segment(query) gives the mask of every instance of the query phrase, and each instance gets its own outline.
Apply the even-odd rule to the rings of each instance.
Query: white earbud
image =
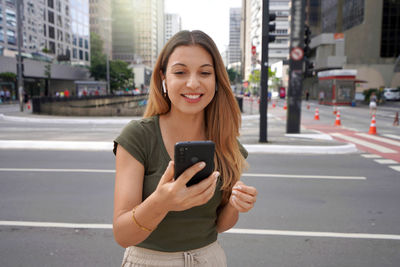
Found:
[[[166,94],[167,92],[165,85],[165,80],[166,79],[162,80],[162,85],[163,93]]]

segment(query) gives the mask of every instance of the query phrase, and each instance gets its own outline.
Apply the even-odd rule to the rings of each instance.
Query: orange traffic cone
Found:
[[[30,110],[31,108],[31,101],[29,100],[27,104],[27,109]]]
[[[340,126],[341,124],[340,115],[340,111],[337,111],[336,114],[336,118],[334,126],[335,125],[336,126]]]
[[[287,109],[287,105],[285,100],[283,108],[285,111]]]
[[[334,114],[336,115],[338,111],[337,112],[337,108],[338,107],[334,106],[333,113]]]
[[[399,126],[399,114],[397,111],[395,117],[393,124],[393,126]]]
[[[376,125],[376,120],[375,115],[372,115],[372,118],[369,131],[369,134],[377,134]]]
[[[274,102],[273,100],[272,107],[273,108],[277,107],[276,106],[275,100]]]
[[[314,120],[320,120],[319,113],[318,107],[317,109],[316,107],[315,112]]]

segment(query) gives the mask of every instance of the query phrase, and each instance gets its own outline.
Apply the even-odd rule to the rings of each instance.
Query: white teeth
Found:
[[[196,99],[200,97],[200,95],[183,95],[186,97],[192,99]]]

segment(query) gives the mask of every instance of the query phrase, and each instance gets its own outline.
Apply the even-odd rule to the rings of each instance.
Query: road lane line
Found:
[[[400,140],[400,136],[391,134],[384,134],[384,136],[394,139],[396,139]]]
[[[316,175],[301,175],[281,174],[270,174],[250,173],[243,173],[242,176],[245,177],[265,177],[280,178],[301,179],[327,179],[348,180],[366,180],[366,177],[360,176],[336,176]]]
[[[395,151],[386,147],[371,143],[371,142],[366,141],[356,138],[349,136],[344,135],[339,133],[332,133],[331,135],[338,137],[338,138],[346,140],[369,148],[373,149],[382,153],[397,153],[397,151]]]
[[[265,177],[280,178],[303,179],[323,179],[356,180],[366,180],[366,177],[360,176],[335,176],[313,175],[302,175],[280,174],[271,174],[249,173],[243,173],[242,176],[247,177]],[[0,168],[0,172],[57,172],[92,173],[115,173],[115,170],[97,169],[56,169],[34,168]]]
[[[229,234],[239,234],[262,235],[287,236],[315,237],[340,238],[365,239],[372,239],[395,240],[400,240],[400,235],[384,234],[356,233],[327,232],[303,231],[288,231],[282,230],[260,229],[251,229],[233,228],[224,233]],[[78,229],[112,229],[112,224],[91,224],[69,223],[43,222],[21,221],[0,221],[0,226],[25,227],[57,228]]]
[[[382,158],[382,157],[376,154],[362,154],[361,156],[365,158]]]
[[[83,173],[81,172],[88,173],[115,173],[115,170],[108,170],[102,169],[104,170],[92,169],[53,169],[35,168],[0,168],[0,171],[17,172],[74,172]]]
[[[378,136],[368,134],[364,133],[356,133],[356,134],[365,138],[373,139],[374,140],[385,143],[395,146],[399,146],[400,148],[400,142],[398,141],[393,140],[385,138]]]
[[[385,164],[397,164],[398,162],[394,160],[388,159],[374,159],[374,161],[378,162],[376,163]]]

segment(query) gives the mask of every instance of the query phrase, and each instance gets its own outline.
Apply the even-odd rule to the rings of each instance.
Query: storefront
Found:
[[[354,100],[355,96],[355,86],[357,71],[355,70],[334,70],[322,71],[318,73],[318,96],[320,104],[331,105],[351,105]]]

